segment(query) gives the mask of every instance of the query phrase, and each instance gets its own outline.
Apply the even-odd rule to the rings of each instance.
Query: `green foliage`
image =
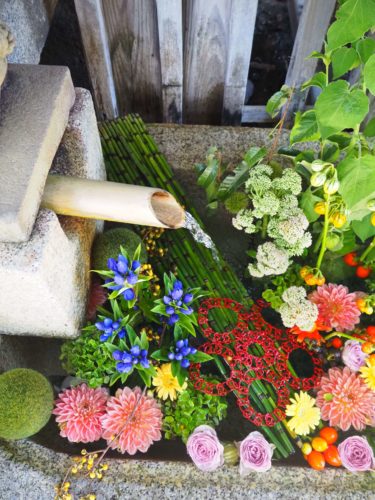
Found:
[[[287,86],[283,85],[280,90],[273,95],[268,101],[266,105],[266,112],[272,116],[273,118],[277,116],[283,106],[286,104],[292,93],[292,89]]]
[[[270,304],[273,309],[278,310],[284,302],[281,297],[284,291],[292,286],[302,286],[304,282],[299,273],[299,266],[294,265],[290,267],[284,275],[278,276],[271,280],[272,288],[268,288],[262,292],[262,297]]]
[[[92,257],[92,269],[105,270],[107,267],[107,262],[109,258],[113,258],[117,259],[121,245],[129,255],[133,255],[139,245],[141,245],[141,251],[140,258],[142,262],[147,262],[147,253],[140,237],[132,231],[126,228],[121,227],[108,230],[97,236],[93,244]]]
[[[31,369],[19,368],[5,372],[0,377],[0,438],[12,440],[24,439],[37,433],[46,425],[50,417],[53,407],[54,396],[52,387],[48,380],[40,373]]]
[[[364,68],[364,83],[369,91],[374,95],[375,95],[375,54],[373,54],[367,61]]]
[[[175,437],[181,437],[185,444],[189,436],[198,425],[208,425],[216,427],[222,419],[226,417],[227,405],[225,398],[218,396],[211,396],[195,390],[190,384],[187,389],[181,393],[176,401],[166,401],[163,405],[163,411],[164,415],[163,424],[166,439],[171,439]]]
[[[318,125],[315,112],[314,110],[309,110],[304,113],[298,112],[296,113],[295,122],[290,134],[290,144],[292,145],[301,141],[313,141],[319,139],[320,135],[318,128]]]
[[[61,349],[61,359],[63,368],[70,374],[86,381],[90,387],[95,388],[110,382],[110,375],[115,371],[115,361],[112,356],[112,352],[107,343],[102,343],[99,338],[101,333],[93,326],[85,328],[77,339],[64,342]]]
[[[375,156],[371,155],[367,155],[360,158],[348,157],[337,165],[338,176],[340,183],[339,191],[347,207],[350,211],[350,220],[360,220],[369,213],[367,206],[367,202],[371,199],[375,198]]]
[[[235,192],[234,194],[233,192],[225,202],[225,207],[229,213],[233,214],[237,214],[240,210],[245,208],[247,207],[249,203],[249,199],[247,195],[245,193],[241,192]]]
[[[327,34],[328,46],[328,50],[332,51],[351,42],[358,40],[369,30],[375,25],[375,0],[347,0],[338,10],[336,14],[337,20],[330,27]]]
[[[345,129],[353,128],[364,119],[369,109],[369,104],[367,96],[359,89],[351,89],[349,84],[343,80],[338,80],[328,85],[319,96],[315,105],[316,116],[320,132],[323,139],[326,139],[332,135]]]
[[[225,202],[234,194],[243,187],[248,177],[250,168],[259,163],[266,153],[266,148],[252,147],[247,151],[242,162],[233,169],[228,166],[223,165],[221,154],[216,147],[212,147],[208,150],[205,163],[196,164],[195,168],[199,176],[197,181],[198,185],[205,189],[207,198],[207,209],[210,214],[216,211],[219,206],[219,202]]]
[[[332,55],[332,60],[333,78],[336,79],[343,75],[360,64],[360,59],[358,54],[356,50],[352,47],[341,47],[335,51]]]

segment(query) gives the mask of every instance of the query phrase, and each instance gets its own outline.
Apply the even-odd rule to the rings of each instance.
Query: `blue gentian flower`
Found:
[[[100,341],[104,342],[108,340],[115,332],[120,338],[124,338],[126,334],[126,328],[120,328],[121,324],[121,320],[114,320],[111,318],[106,318],[102,321],[96,322],[95,326],[98,330],[104,332],[100,336]]]
[[[188,339],[179,339],[175,344],[175,346],[172,351],[168,353],[168,359],[171,361],[179,361],[182,368],[188,368],[190,365],[190,361],[187,356],[194,355],[197,351],[195,348],[189,345]]]
[[[111,290],[118,291],[124,288],[126,288],[122,293],[125,300],[130,301],[135,298],[135,292],[132,287],[138,282],[138,273],[141,267],[141,263],[137,260],[130,262],[126,257],[119,253],[117,261],[110,257],[107,262],[107,266],[110,271],[113,271],[114,275],[112,280],[107,280],[106,283],[113,282],[115,283],[107,288]]]
[[[181,281],[177,280],[173,283],[173,287],[169,294],[163,297],[163,301],[166,306],[165,312],[169,317],[166,321],[171,326],[178,322],[180,318],[179,313],[186,315],[190,315],[194,312],[192,307],[186,306],[193,301],[194,297],[192,293],[187,293],[184,295],[183,285]]]
[[[117,371],[121,373],[127,373],[131,371],[133,367],[139,364],[144,368],[149,368],[149,361],[147,358],[149,352],[145,349],[141,349],[138,345],[134,345],[136,346],[131,347],[130,351],[121,351],[117,350],[112,353],[113,358],[117,361],[120,361],[116,365]]]

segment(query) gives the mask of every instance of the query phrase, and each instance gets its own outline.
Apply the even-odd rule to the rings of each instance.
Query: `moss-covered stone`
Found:
[[[140,259],[142,263],[147,262],[147,252],[141,238],[134,232],[126,228],[115,228],[104,232],[95,239],[92,252],[92,261],[91,268],[97,270],[103,270],[107,269],[107,261],[110,257],[117,259],[120,252],[120,246],[122,246],[127,252],[130,257],[132,257],[139,244],[141,244],[141,254]]]
[[[31,436],[35,434],[46,425],[50,417],[53,406],[54,396],[52,387],[48,380],[41,374],[34,370],[23,368],[8,371],[0,375],[0,438],[11,440],[22,439]]]

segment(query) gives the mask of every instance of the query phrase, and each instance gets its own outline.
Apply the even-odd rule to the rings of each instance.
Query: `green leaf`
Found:
[[[135,331],[134,330],[129,324],[126,329],[127,332],[127,336],[129,340],[131,346],[132,345],[133,345],[136,339],[138,338]]]
[[[375,25],[375,0],[347,0],[338,10],[336,14],[337,19],[330,27],[327,33],[328,48],[329,52],[348,43],[356,41]]]
[[[150,357],[154,359],[159,360],[165,361],[169,360],[168,356],[168,352],[167,349],[163,348],[164,349],[157,350],[152,353]]]
[[[219,167],[220,167],[218,159],[210,156],[208,160],[207,159],[207,164],[205,169],[202,173],[197,180],[197,184],[202,187],[206,188],[214,182],[219,172]]]
[[[147,387],[150,387],[151,383],[151,375],[148,371],[138,370],[138,372],[144,383]]]
[[[317,203],[323,200],[312,193],[311,188],[309,188],[302,193],[300,205],[303,211],[307,218],[310,223],[315,221],[319,218],[319,214],[314,211],[314,207],[316,203]]]
[[[232,174],[227,176],[220,185],[217,194],[219,200],[223,201],[229,197],[232,193],[240,188],[246,181],[248,177],[249,169],[263,158],[267,152],[265,148],[251,147],[246,153],[242,162],[233,170]]]
[[[359,89],[350,90],[349,84],[343,80],[339,80],[328,85],[318,97],[315,105],[317,122],[323,139],[325,139],[336,133],[348,128],[353,128],[361,122],[368,112],[369,105],[367,96]]]
[[[179,383],[180,386],[184,386],[183,385],[186,379],[188,374],[187,370],[180,367],[180,369],[177,373],[177,379]]]
[[[373,54],[368,60],[365,65],[364,70],[364,82],[368,90],[374,95],[375,95],[375,54]]]
[[[360,58],[362,62],[362,63],[366,63],[369,58],[375,53],[375,40],[371,38],[367,38],[360,40],[356,43],[355,47]]]
[[[326,74],[323,72],[318,72],[310,79],[305,82],[301,85],[301,90],[304,90],[310,87],[315,86],[321,88],[325,88],[327,84],[326,78]]]
[[[314,110],[310,110],[303,113],[299,112],[296,113],[294,125],[290,133],[290,144],[292,145],[299,142],[308,141],[313,141],[319,139],[320,135],[316,119],[316,115]]]
[[[280,110],[287,102],[291,94],[291,89],[285,85],[283,85],[280,90],[271,96],[266,105],[266,112],[271,115],[272,118],[276,117]]]
[[[340,153],[339,146],[337,143],[326,140],[323,144],[322,156],[322,160],[328,162],[333,162],[337,160],[339,156]]]
[[[374,137],[375,135],[375,117],[368,122],[363,132],[366,137]]]
[[[355,220],[352,222],[352,226],[353,230],[358,237],[360,238],[363,243],[369,238],[373,236],[375,236],[375,227],[371,223],[371,213],[370,213],[361,220]]]
[[[366,205],[368,200],[375,198],[375,156],[367,155],[360,158],[355,158],[351,157],[347,158],[337,165],[338,178],[340,182],[339,192],[350,211],[349,220],[360,220],[369,213]]]
[[[212,356],[205,353],[201,351],[197,351],[194,355],[189,356],[189,360],[193,361],[195,363],[201,363],[209,361],[213,359]]]
[[[161,304],[159,304],[157,305],[151,309],[151,312],[163,315],[167,315],[166,311],[165,310],[165,305]]]
[[[341,133],[334,134],[329,137],[329,140],[334,143],[337,143],[340,149],[344,149],[350,145],[352,136],[349,133],[345,132],[339,132]]]
[[[345,47],[341,47],[335,51],[332,55],[332,59],[333,77],[334,79],[338,78],[346,73],[350,70],[359,65],[360,61],[356,50],[352,47],[349,48]]]

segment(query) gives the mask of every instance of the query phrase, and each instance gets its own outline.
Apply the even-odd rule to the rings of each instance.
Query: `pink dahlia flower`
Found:
[[[55,408],[52,413],[57,416],[56,421],[59,425],[60,429],[60,435],[67,438],[70,442],[81,442],[86,443],[95,441],[101,438],[102,432],[101,417],[105,414],[108,395],[106,390],[102,388],[93,389],[88,387],[85,383],[75,387],[69,388],[60,393],[55,403]]]
[[[319,321],[323,324],[333,329],[344,330],[352,330],[359,321],[360,312],[356,304],[356,293],[349,293],[348,287],[331,283],[327,285],[318,286],[316,290],[309,295],[310,301],[317,305],[319,312]]]
[[[155,399],[151,397],[144,395],[139,387],[133,389],[126,387],[123,389],[119,389],[114,397],[109,398],[107,406],[107,413],[101,418],[103,429],[103,438],[107,440],[111,448],[134,455],[137,451],[146,452],[153,442],[161,439],[162,413]]]
[[[321,419],[328,421],[331,426],[336,426],[346,432],[352,425],[356,430],[362,430],[371,422],[374,417],[375,409],[375,392],[370,389],[358,375],[354,373],[347,367],[341,369],[336,367],[329,370],[327,375],[323,376],[320,383],[320,388],[317,395],[316,404],[321,410]]]

